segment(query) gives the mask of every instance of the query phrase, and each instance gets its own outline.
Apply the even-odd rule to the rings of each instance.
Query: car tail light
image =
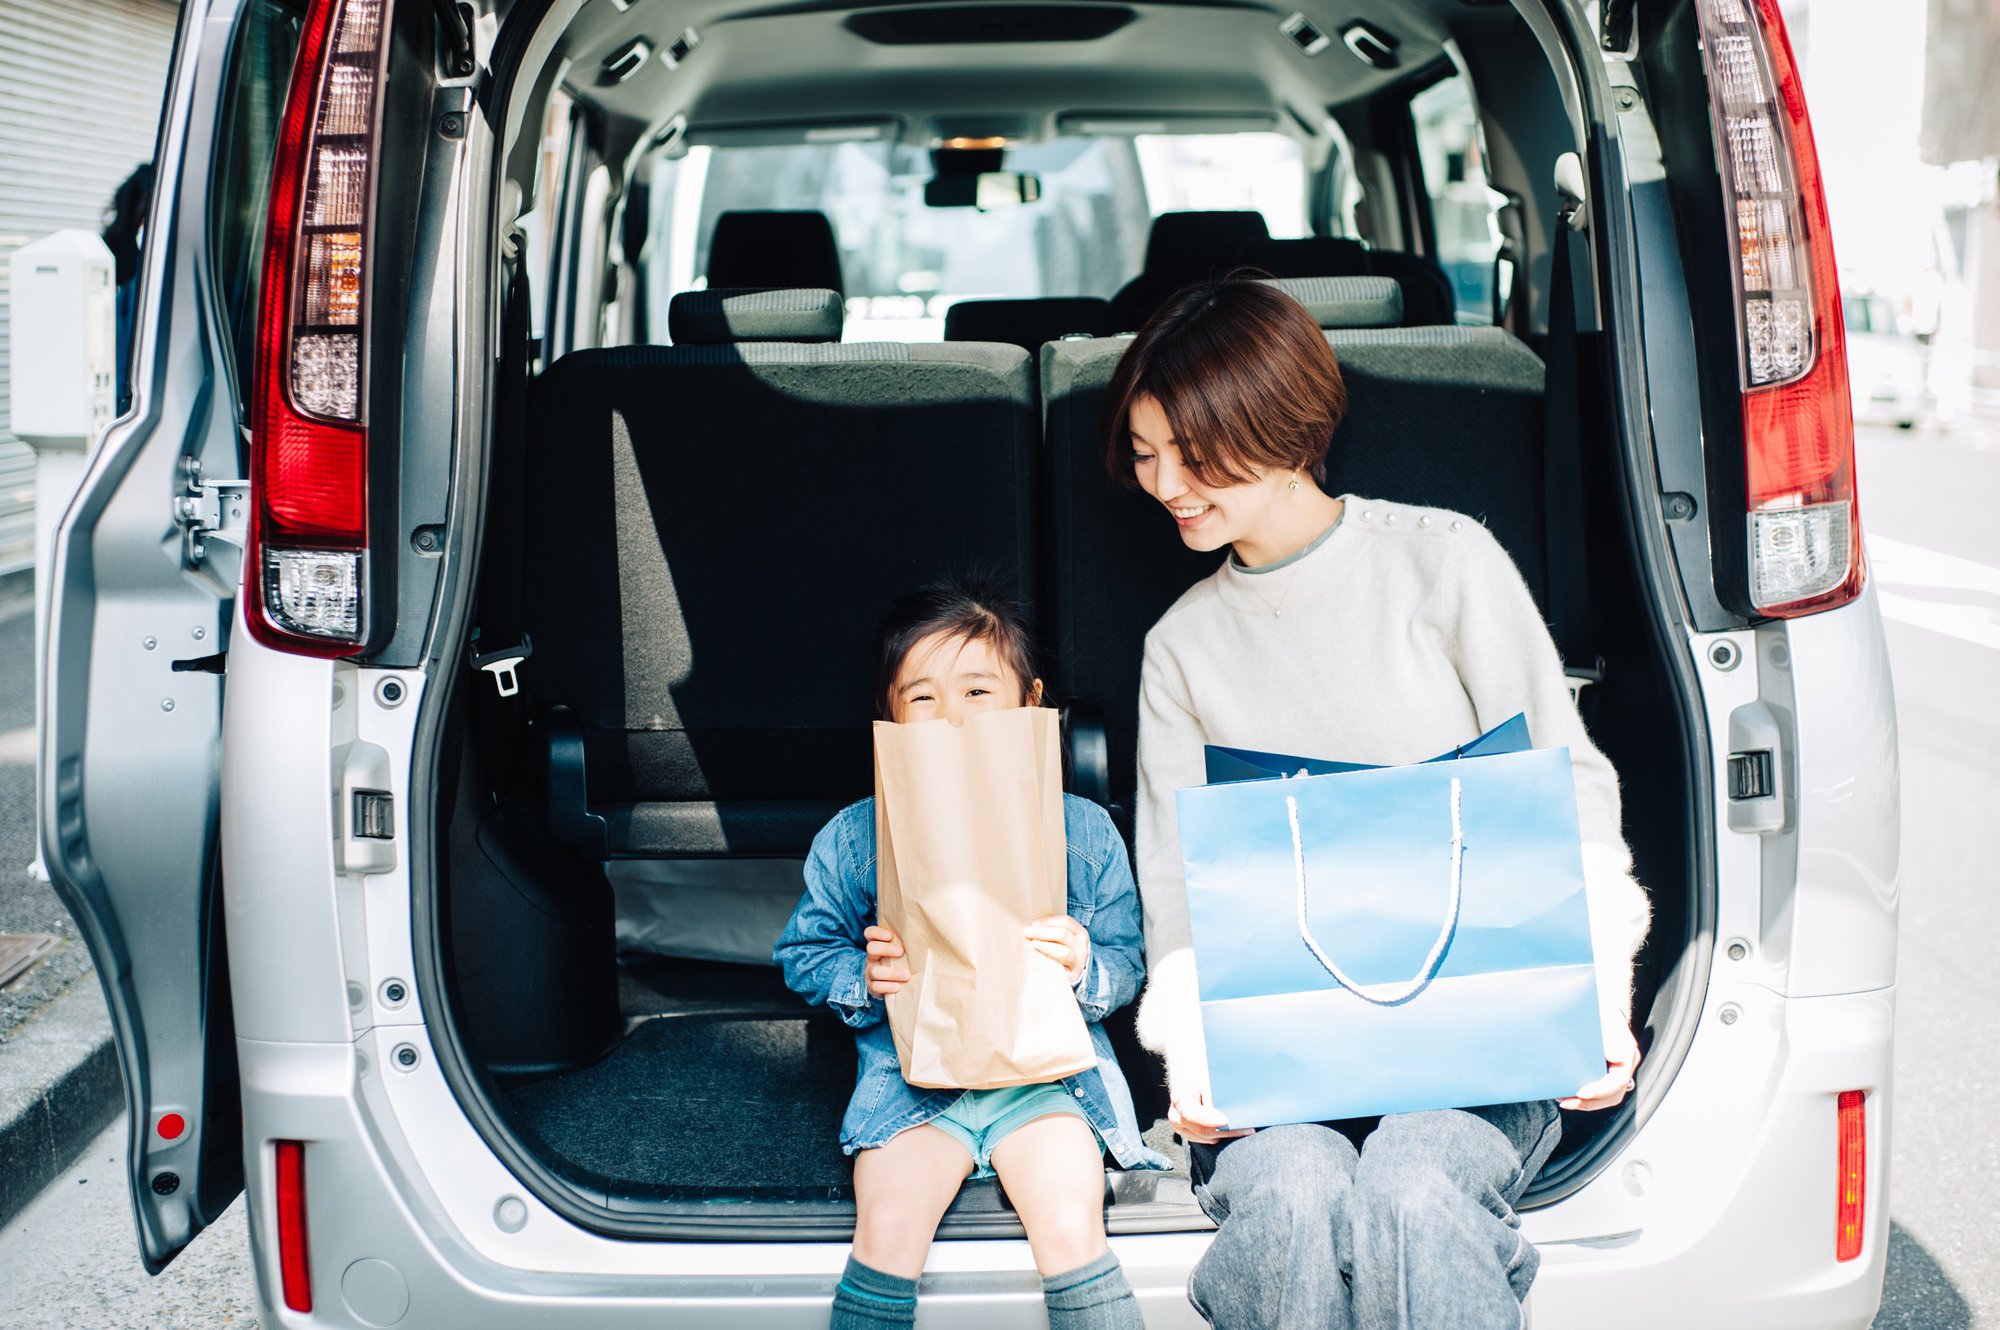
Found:
[[[368,255],[389,0],[312,0],[306,15],[275,157],[265,249],[251,417],[251,478],[254,502],[245,580],[251,629],[261,640],[286,650],[332,657],[358,649],[366,629],[367,481],[366,376]]]
[[[304,1163],[304,1143],[296,1141],[277,1141],[276,1146],[276,1216],[282,1297],[286,1307],[293,1311],[310,1313],[313,1309],[307,1242]]]
[[[1837,1162],[1838,1186],[1836,1228],[1836,1259],[1843,1262],[1855,1259],[1862,1253],[1865,1203],[1866,1144],[1865,1097],[1859,1090],[1839,1094],[1837,1106],[1838,1126]]]
[[[1762,614],[1787,617],[1845,604],[1859,595],[1864,575],[1855,485],[1853,426],[1841,307],[1821,174],[1797,67],[1776,0],[1701,0],[1698,10],[1717,152],[1732,246],[1747,477],[1750,602]]]

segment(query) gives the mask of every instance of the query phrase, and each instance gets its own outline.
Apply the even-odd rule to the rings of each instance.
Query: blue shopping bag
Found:
[[[1353,767],[1283,779],[1238,779],[1176,793],[1212,1095],[1232,1126],[1260,1126],[1563,1097],[1604,1073],[1603,1046],[1568,750],[1527,750],[1524,724],[1514,734],[1423,764],[1382,768]]]
[[[1352,763],[1267,753],[1260,751],[1205,745],[1206,781],[1211,784],[1235,781],[1326,774],[1377,769],[1370,764]],[[1525,714],[1517,714],[1477,738],[1429,761],[1442,762],[1457,758],[1528,750],[1531,746]]]

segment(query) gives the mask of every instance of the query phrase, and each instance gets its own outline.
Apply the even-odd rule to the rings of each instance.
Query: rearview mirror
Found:
[[[974,207],[983,212],[1036,202],[1042,196],[1039,177],[1031,173],[993,171],[974,174],[940,174],[925,184],[924,203],[931,207]]]

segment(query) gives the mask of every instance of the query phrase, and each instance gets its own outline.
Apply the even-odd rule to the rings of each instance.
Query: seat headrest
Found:
[[[1239,261],[1244,248],[1269,238],[1268,226],[1260,211],[1172,211],[1155,218],[1150,232],[1144,270],[1150,273],[1189,269],[1201,271]]]
[[[1369,249],[1360,241],[1349,237],[1309,236],[1300,238],[1268,239],[1249,244],[1243,252],[1244,262],[1277,277],[1328,277],[1373,275]]]
[[[1306,277],[1259,279],[1261,283],[1281,290],[1303,305],[1322,329],[1399,327],[1403,316],[1402,288],[1394,279],[1385,277]]]
[[[1398,281],[1403,293],[1406,323],[1413,325],[1454,325],[1456,320],[1456,300],[1451,281],[1435,261],[1427,257],[1404,252],[1378,250],[1370,252],[1374,274],[1390,277]]]
[[[1072,334],[1104,335],[1114,330],[1111,302],[1097,297],[1055,297],[1035,299],[1005,299],[958,301],[945,312],[944,340],[948,342],[979,342],[1017,345],[1033,353],[1044,343]]]
[[[713,289],[675,294],[668,307],[668,333],[677,345],[706,345],[751,342],[839,342],[843,329],[844,304],[838,292],[822,289]]]
[[[844,295],[841,265],[833,228],[825,215],[816,211],[730,211],[718,216],[711,239],[707,267],[709,288],[802,289],[827,289]]]

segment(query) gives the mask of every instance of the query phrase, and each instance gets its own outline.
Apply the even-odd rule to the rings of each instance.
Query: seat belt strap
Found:
[[[487,546],[482,558],[479,622],[473,633],[470,655],[472,667],[490,673],[500,698],[511,698],[519,692],[518,668],[532,653],[532,643],[522,624],[523,569],[521,536],[526,515],[525,471],[528,359],[532,348],[531,293],[519,234],[512,238],[512,258],[502,318],[500,359],[496,373],[495,416],[488,488]]]
[[[1572,209],[1566,206],[1558,212],[1553,245],[1545,367],[1543,448],[1547,608],[1551,633],[1575,688],[1602,677],[1602,662],[1595,649],[1590,613],[1578,393],[1578,343],[1569,249]]]

